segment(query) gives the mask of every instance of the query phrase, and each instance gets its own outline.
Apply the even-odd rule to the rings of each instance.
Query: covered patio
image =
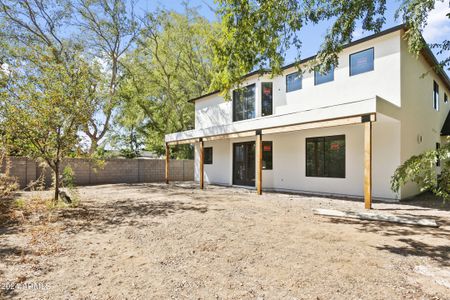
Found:
[[[373,163],[372,159],[373,151],[373,125],[377,120],[379,114],[394,119],[398,119],[398,108],[380,97],[373,98],[327,107],[321,107],[309,110],[248,120],[217,127],[193,130],[166,135],[166,175],[166,183],[169,183],[170,146],[182,144],[199,144],[199,157],[198,161],[200,189],[204,189],[205,183],[205,152],[205,142],[215,141],[227,139],[245,138],[254,137],[256,162],[255,167],[255,185],[257,194],[261,195],[263,191],[263,154],[262,147],[263,136],[308,130],[353,125],[362,125],[364,129],[364,177],[363,184],[365,209],[372,209],[372,189]]]

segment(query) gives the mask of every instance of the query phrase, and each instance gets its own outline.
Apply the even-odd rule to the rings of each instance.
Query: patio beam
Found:
[[[200,168],[200,189],[204,189],[204,143],[203,139],[200,139],[199,145],[200,143],[200,149],[199,153],[200,158],[199,160],[200,166],[199,170]]]
[[[257,131],[256,134],[256,160],[257,158],[256,165],[256,184],[257,194],[260,195],[262,194],[262,136],[261,131]]]
[[[167,144],[172,145],[177,145],[188,144],[192,144],[198,142],[199,140],[198,138],[194,138],[192,139],[188,139],[184,140],[174,141],[167,142]]]
[[[266,129],[262,129],[262,134],[270,134],[297,131],[309,129],[313,129],[331,127],[364,123],[366,119],[372,122],[376,121],[376,114],[368,114],[366,115],[361,115],[353,116],[342,118],[331,119],[318,121],[299,124],[276,127]]]
[[[165,178],[166,184],[169,184],[169,170],[170,152],[170,148],[169,143],[166,143],[166,148],[165,167]]]
[[[364,193],[365,209],[372,209],[372,126],[373,128],[371,120],[364,123]]]
[[[213,136],[203,138],[204,141],[212,141],[216,140],[229,139],[247,137],[251,137],[255,135],[255,130],[251,131],[250,131],[235,133],[226,134]]]

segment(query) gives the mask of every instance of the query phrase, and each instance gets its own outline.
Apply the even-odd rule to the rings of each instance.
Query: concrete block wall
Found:
[[[73,158],[69,158],[64,160],[61,167],[61,175],[63,169],[69,164],[75,175],[75,184],[79,186],[88,185],[123,183],[134,183],[161,182],[165,180],[165,160],[161,159],[110,159],[105,161],[104,165],[98,166],[86,159]],[[24,188],[39,177],[43,172],[46,185],[50,186],[52,182],[52,172],[48,167],[44,167],[35,161],[22,157],[10,157],[10,175],[16,177],[19,183],[21,188]],[[170,160],[169,169],[169,179],[175,181],[194,181],[194,160]],[[0,163],[0,171],[4,172],[6,166],[4,161]]]

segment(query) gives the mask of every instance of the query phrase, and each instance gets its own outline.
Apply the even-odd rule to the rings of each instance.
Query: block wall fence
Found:
[[[68,165],[70,165],[75,174],[75,184],[80,186],[87,185],[91,185],[121,183],[138,183],[161,182],[165,180],[165,160],[161,159],[111,159],[105,160],[103,167],[99,167],[87,159],[69,158],[64,160],[61,167],[61,172]],[[10,175],[16,177],[22,189],[37,179],[43,172],[46,185],[51,185],[52,179],[52,171],[47,167],[43,167],[35,161],[24,157],[10,157]],[[180,160],[170,159],[169,179],[175,181],[194,181],[194,160]],[[0,165],[1,172],[5,171],[5,160]]]

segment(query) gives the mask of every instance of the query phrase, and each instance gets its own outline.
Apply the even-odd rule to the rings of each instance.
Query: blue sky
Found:
[[[441,2],[437,1],[435,10],[430,13],[427,26],[424,31],[424,36],[428,43],[440,42],[445,38],[450,37],[450,20],[444,15],[450,11],[447,0]],[[301,51],[301,57],[304,58],[315,54],[318,50],[323,39],[324,35],[330,24],[325,22],[318,25],[309,25],[303,28],[300,34],[303,44]],[[139,0],[137,3],[137,11],[153,11],[159,7],[176,11],[182,13],[184,8],[182,0]],[[213,10],[217,7],[213,0],[189,0],[189,6],[198,8],[199,13],[211,21],[216,21],[218,20]],[[389,28],[402,23],[402,20],[395,20],[395,10],[400,6],[400,1],[394,0],[387,0],[386,23],[382,29]],[[288,64],[294,61],[296,56],[296,49],[291,49],[287,54],[285,63]],[[354,34],[354,39],[358,39],[365,36],[372,34],[371,32],[363,32],[359,27]]]

